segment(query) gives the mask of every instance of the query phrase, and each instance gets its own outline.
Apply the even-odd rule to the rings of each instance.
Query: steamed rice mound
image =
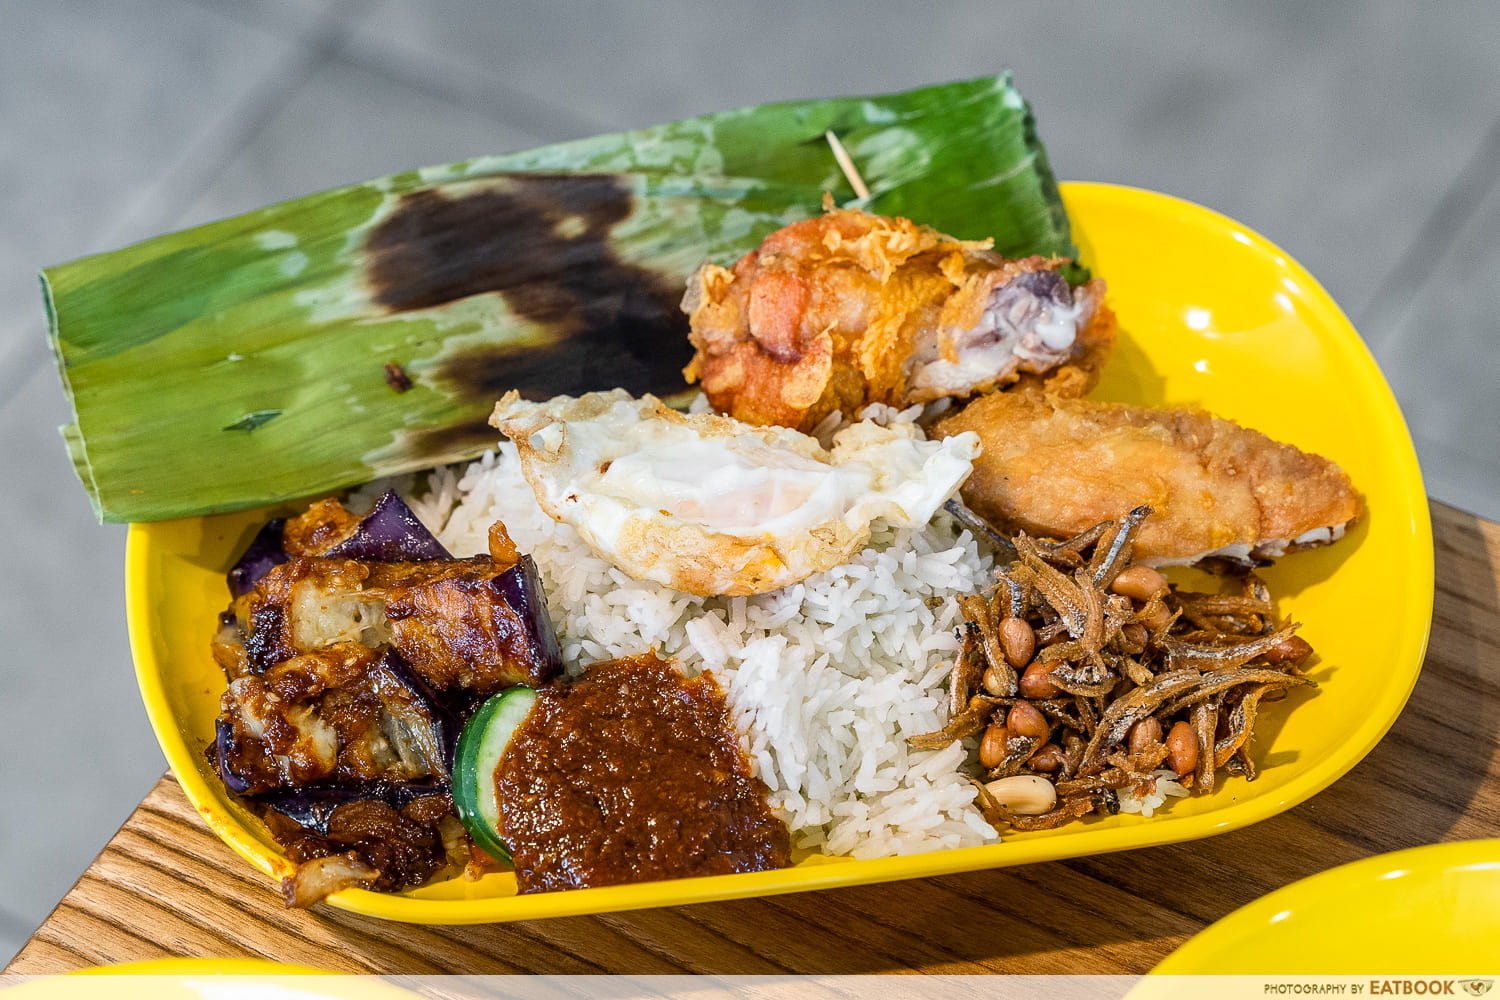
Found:
[[[973,804],[975,789],[959,772],[968,751],[959,742],[937,751],[909,749],[906,737],[940,730],[946,721],[944,679],[958,649],[956,597],[983,589],[992,581],[992,562],[967,532],[956,528],[942,512],[920,531],[877,526],[869,546],[848,563],[781,590],[753,597],[704,598],[632,579],[595,554],[572,528],[554,521],[538,507],[513,445],[507,442],[460,474],[440,470],[414,508],[456,556],[484,552],[489,524],[501,519],[519,548],[535,557],[570,673],[591,662],[656,650],[691,672],[713,670],[727,694],[750,759],[799,848],[863,858],[974,846],[998,839]]]

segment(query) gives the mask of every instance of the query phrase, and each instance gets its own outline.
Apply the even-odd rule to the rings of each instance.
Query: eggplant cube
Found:
[[[431,692],[393,652],[380,655],[358,644],[345,643],[285,661],[262,673],[233,680],[223,697],[213,756],[223,778],[233,791],[254,794],[315,784],[348,787],[423,779],[447,780],[457,728],[455,716],[432,699]]]
[[[385,612],[394,646],[422,677],[439,689],[462,688],[484,696],[516,684],[542,685],[561,673],[561,650],[550,620],[534,562],[524,555],[519,563],[499,575],[462,574],[418,582],[388,591]]]

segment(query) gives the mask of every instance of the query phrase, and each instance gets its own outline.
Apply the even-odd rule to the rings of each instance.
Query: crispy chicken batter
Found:
[[[950,396],[961,398],[1027,377],[1052,379],[1052,391],[1075,395],[1090,389],[1114,338],[1113,315],[1101,305],[1102,281],[1072,290],[1058,271],[1067,261],[1036,256],[1011,261],[990,250],[990,242],[959,241],[905,219],[831,208],[825,215],[777,230],[730,269],[705,263],[690,280],[683,307],[689,313],[696,355],[684,372],[689,381],[700,380],[714,408],[750,424],[779,424],[808,432],[835,409],[850,417],[871,402],[902,406]]]
[[[999,529],[1052,537],[1072,536],[1134,503],[1148,503],[1158,511],[1142,528],[1136,543],[1137,560],[1159,565],[1192,563],[1211,555],[1249,561],[1336,540],[1360,511],[1360,501],[1346,474],[1332,462],[1202,411],[1154,409],[1017,391],[987,395],[933,427],[940,437],[975,430],[984,447],[962,492],[964,503]]]

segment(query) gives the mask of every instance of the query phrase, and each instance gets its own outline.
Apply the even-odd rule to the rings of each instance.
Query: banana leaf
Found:
[[[691,354],[681,300],[687,275],[706,258],[727,265],[779,226],[819,213],[825,191],[845,205],[856,200],[824,136],[829,129],[841,140],[871,192],[858,202],[876,212],[904,215],[962,238],[993,237],[1003,253],[1075,255],[1065,214],[1027,105],[1005,74],[882,96],[785,102],[409,172],[312,195],[42,271],[53,349],[76,420],[63,433],[79,476],[103,521],[157,520],[264,505],[476,456],[496,444],[486,420],[495,400],[512,387],[535,399],[617,386],[667,397],[686,389],[681,371]]]

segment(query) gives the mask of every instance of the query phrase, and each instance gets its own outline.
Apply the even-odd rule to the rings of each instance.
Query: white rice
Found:
[[[968,751],[959,742],[937,751],[912,750],[906,737],[940,729],[946,720],[944,681],[958,648],[956,596],[982,589],[992,582],[992,562],[971,537],[940,512],[923,530],[876,529],[871,545],[849,563],[777,592],[748,598],[701,598],[629,578],[590,550],[574,530],[543,514],[523,476],[515,449],[507,442],[460,474],[440,470],[413,506],[455,556],[483,553],[490,523],[501,519],[521,551],[530,553],[539,566],[569,671],[598,660],[656,650],[691,671],[710,670],[724,687],[751,761],[799,847],[864,858],[973,846],[998,839],[973,804],[975,790],[959,772]]]
[[[1165,805],[1168,797],[1186,797],[1190,792],[1179,781],[1174,771],[1161,769],[1154,772],[1148,784],[1135,787],[1126,786],[1118,791],[1121,813],[1138,813],[1148,818]]]

